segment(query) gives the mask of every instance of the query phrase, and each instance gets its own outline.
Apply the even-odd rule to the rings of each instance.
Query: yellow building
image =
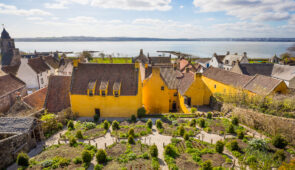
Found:
[[[79,63],[78,67],[75,67],[72,75],[71,94],[70,93],[72,111],[80,116],[87,117],[91,117],[96,114],[102,117],[129,117],[132,115],[136,115],[137,111],[142,105],[142,89],[141,76],[139,66],[139,64],[97,64],[91,63],[83,64]]]

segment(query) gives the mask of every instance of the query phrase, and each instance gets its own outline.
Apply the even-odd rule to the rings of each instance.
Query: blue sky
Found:
[[[109,37],[119,36],[142,37],[179,38],[230,37],[295,37],[295,0],[0,0],[0,23],[5,25],[5,27],[13,37],[40,37],[63,36],[86,36]]]

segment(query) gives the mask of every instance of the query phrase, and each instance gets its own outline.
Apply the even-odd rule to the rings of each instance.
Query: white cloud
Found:
[[[294,24],[295,26],[295,14],[293,14],[290,19],[289,22],[289,24]]]
[[[56,0],[52,3],[46,3],[43,5],[47,8],[54,9],[63,9],[67,8],[67,5],[74,3],[80,4],[81,5],[85,5],[89,3],[89,0]]]
[[[28,17],[25,19],[29,20],[34,21],[42,21],[44,19],[41,17]]]
[[[98,20],[93,17],[81,16],[77,16],[79,17],[69,18],[69,22],[70,21],[74,23],[79,23],[77,24],[82,23],[88,23],[93,24],[94,23],[98,23]]]
[[[205,0],[194,0],[193,3],[195,7],[199,8],[201,12],[214,12],[225,11],[227,15],[235,16],[241,19],[245,20],[250,19],[256,21],[263,21],[280,20],[284,20],[290,18],[290,12],[295,10],[295,2],[292,0],[209,0],[211,1]]]
[[[31,9],[27,10],[23,9],[19,9],[15,6],[11,5],[7,5],[2,3],[0,3],[0,14],[18,15],[21,16],[42,16],[51,15],[50,13],[39,9]]]
[[[180,5],[179,8],[182,9],[185,7],[182,5]]]

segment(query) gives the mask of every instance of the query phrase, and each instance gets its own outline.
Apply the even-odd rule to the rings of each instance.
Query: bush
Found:
[[[210,112],[207,113],[207,118],[210,119],[212,119],[212,113]]]
[[[128,136],[130,136],[134,137],[135,135],[134,129],[132,128],[130,128],[128,132]]]
[[[131,115],[131,122],[135,123],[136,121],[136,116],[135,115]]]
[[[29,156],[25,153],[22,152],[18,154],[16,162],[18,166],[22,166],[25,167],[29,166]]]
[[[107,152],[106,154],[105,150],[101,149],[99,149],[96,155],[97,162],[101,164],[103,164],[107,162]]]
[[[208,160],[202,163],[202,170],[212,170],[213,169],[212,164],[210,160]]]
[[[156,122],[156,125],[157,129],[162,129],[163,127],[162,122],[159,118]]]
[[[131,144],[135,144],[135,142],[134,137],[130,135],[129,137],[128,135],[128,143]]]
[[[152,129],[152,125],[153,125],[151,118],[150,120],[149,118],[146,124],[149,129]]]
[[[191,113],[195,113],[197,110],[197,108],[193,107],[191,109]]]
[[[282,149],[283,149],[288,145],[288,141],[287,143],[286,139],[279,135],[276,135],[272,140],[272,144],[276,147]]]
[[[189,140],[189,135],[186,133],[185,132],[183,136],[184,140]]]
[[[217,141],[215,148],[216,152],[221,154],[222,152],[223,154],[224,147],[224,143],[221,141]]]
[[[96,126],[96,124],[92,122],[84,122],[83,125],[83,127],[87,129],[87,130],[92,129],[94,129]]]
[[[108,121],[106,120],[105,120],[103,125],[105,130],[108,130],[110,125]]]
[[[237,117],[233,117],[231,122],[233,123],[231,124],[238,126],[239,122],[238,118]]]
[[[231,151],[239,151],[240,149],[238,145],[238,142],[235,140],[234,140],[230,142],[230,147]]]
[[[286,154],[285,156],[284,150],[277,150],[274,155],[273,158],[275,160],[282,162],[286,159]]]
[[[246,163],[249,165],[253,165],[253,164],[257,163],[257,158],[253,155],[249,156],[246,160]]]
[[[74,163],[77,164],[81,164],[82,162],[82,158],[80,157],[75,157],[73,160]]]
[[[77,144],[77,142],[75,138],[73,137],[71,138],[69,143],[71,147],[78,145]]]
[[[179,129],[179,135],[182,136],[184,135],[185,131],[184,127],[182,126],[180,126]]]
[[[142,107],[138,109],[137,112],[137,117],[140,118],[144,117],[146,113],[146,111],[144,107]]]
[[[61,123],[57,123],[57,127],[59,130],[63,129],[63,124]]]
[[[258,150],[262,151],[266,151],[268,148],[268,146],[266,142],[262,139],[252,139],[252,140],[248,142],[249,146],[250,149],[254,151]]]
[[[244,137],[244,132],[242,131],[238,131],[237,133],[238,139],[241,139],[241,141]]]
[[[160,165],[158,160],[155,156],[155,158],[152,158],[152,169],[154,170],[158,170],[160,167]]]
[[[76,133],[76,138],[81,139],[83,139],[83,135],[81,130],[78,130]]]
[[[99,116],[98,114],[95,114],[93,118],[94,120],[94,122],[98,122],[100,117]]]
[[[94,170],[102,170],[103,169],[103,165],[99,164],[96,164],[94,168]]]
[[[196,126],[196,119],[192,119],[189,124],[189,126],[194,127]]]
[[[150,148],[150,153],[151,157],[156,157],[154,158],[158,157],[158,149],[156,145],[154,143]]]
[[[178,154],[175,147],[173,145],[169,144],[164,148],[164,154],[173,158],[175,158],[179,155]]]
[[[202,117],[199,122],[199,126],[202,128],[205,128],[205,121]]]
[[[118,130],[119,128],[119,122],[115,120],[115,121],[112,122],[112,129],[114,130]]]
[[[71,120],[69,120],[67,124],[67,128],[70,130],[74,130],[74,122]]]
[[[229,124],[231,125],[229,126],[227,132],[232,134],[236,133],[235,132],[233,124]]]
[[[82,158],[83,162],[87,164],[91,162],[92,158],[91,154],[88,150],[84,150],[82,153]]]

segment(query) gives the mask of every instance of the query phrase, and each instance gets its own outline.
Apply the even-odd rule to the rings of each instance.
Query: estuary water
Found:
[[[145,53],[149,53],[151,57],[152,56],[157,56],[161,54],[155,51],[178,51],[200,57],[204,58],[207,57],[211,57],[215,52],[218,54],[225,54],[228,50],[232,53],[237,53],[242,54],[243,52],[247,52],[249,58],[267,58],[271,57],[276,54],[279,55],[286,52],[287,48],[291,46],[295,42],[247,42],[225,41],[128,41],[119,42],[117,41],[113,42],[93,41],[90,42],[15,42],[17,48],[25,52],[34,52],[35,50],[39,52],[52,51],[75,52],[79,52],[84,50],[99,51],[109,54],[112,54],[117,57],[133,57],[138,55],[140,49],[143,49]]]

